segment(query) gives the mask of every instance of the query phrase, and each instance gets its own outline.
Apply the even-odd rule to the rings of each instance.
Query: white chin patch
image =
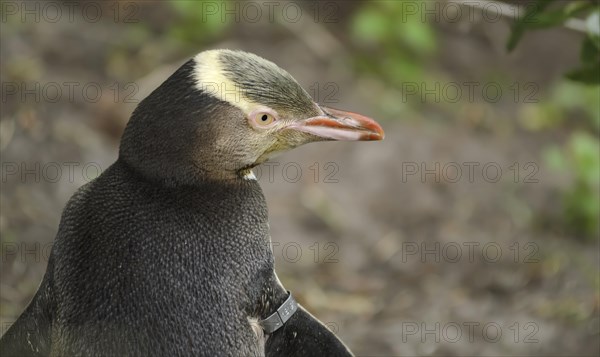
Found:
[[[249,170],[243,177],[243,179],[248,180],[252,180],[256,181],[257,179],[253,171],[251,170]]]

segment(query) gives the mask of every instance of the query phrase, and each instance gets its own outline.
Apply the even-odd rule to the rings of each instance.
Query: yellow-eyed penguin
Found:
[[[96,179],[80,188],[69,201],[64,210],[45,276],[33,300],[0,341],[0,356],[348,356],[352,354],[335,335],[297,303],[276,277],[268,227],[266,202],[260,187],[251,170],[274,154],[311,142],[327,140],[381,140],[384,132],[376,122],[361,115],[332,109],[316,104],[288,73],[261,57],[240,51],[213,50],[200,53],[181,67],[137,106],[124,132],[117,161]]]

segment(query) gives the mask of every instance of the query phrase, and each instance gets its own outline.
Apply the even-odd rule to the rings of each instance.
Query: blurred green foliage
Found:
[[[162,10],[161,17],[152,22],[141,21],[134,23],[126,23],[121,32],[121,36],[111,43],[106,69],[111,78],[132,80],[142,77],[153,70],[162,63],[172,61],[176,58],[182,58],[194,53],[214,41],[227,35],[227,30],[231,28],[231,23],[223,13],[223,2],[211,1],[182,0],[161,3],[158,7]]]
[[[170,31],[170,36],[174,39],[178,40],[185,45],[192,46],[196,48],[206,45],[208,41],[220,35],[232,25],[222,13],[223,9],[222,3],[213,1],[207,1],[203,0],[199,1],[191,0],[178,0],[170,2],[180,17],[180,21],[174,24]]]
[[[565,142],[554,144],[544,150],[543,157],[548,165],[555,170],[569,174],[573,182],[563,195],[562,224],[566,230],[583,237],[600,237],[600,144],[598,137],[600,122],[599,87],[594,85],[600,83],[600,38],[598,34],[599,10],[594,1],[555,2],[555,0],[539,0],[528,7],[525,15],[514,21],[507,45],[508,51],[514,49],[527,31],[561,26],[565,21],[574,17],[585,18],[588,30],[582,41],[580,67],[569,72],[566,76],[570,81],[562,80],[555,83],[549,90],[549,94],[543,101],[532,103],[522,103],[519,109],[523,128],[533,132],[568,132]],[[420,11],[407,11],[408,7],[400,1],[375,1],[362,3],[350,21],[351,39],[364,50],[354,59],[358,70],[375,76],[393,88],[400,89],[406,83],[419,83],[428,88],[433,88],[443,74],[432,71],[428,61],[435,56],[438,44],[432,24],[424,21]],[[452,103],[425,103],[417,100],[413,105],[433,104],[442,109],[450,109],[457,106]],[[510,86],[504,75],[491,73],[492,81]],[[424,9],[423,0],[411,3],[418,9]],[[412,97],[420,100],[420,94]]]
[[[567,117],[567,110],[577,108],[586,108],[584,115],[590,124],[582,128],[572,131],[566,143],[562,146],[554,145],[547,148],[544,153],[545,162],[556,170],[570,173],[573,177],[574,183],[563,197],[564,217],[567,228],[580,236],[600,238],[600,142],[597,135],[600,128],[600,117],[598,84],[600,84],[600,36],[599,31],[600,11],[597,4],[593,1],[558,2],[554,0],[539,0],[529,7],[524,15],[515,21],[506,47],[510,51],[514,49],[526,31],[561,26],[570,18],[582,17],[586,19],[587,31],[582,42],[580,54],[580,67],[567,73],[566,77],[573,81],[589,85],[597,85],[588,91],[578,86],[558,85],[552,99],[546,105],[544,120],[550,128],[560,125],[561,119]]]
[[[564,214],[565,222],[572,232],[585,237],[597,237],[600,232],[600,223],[598,219],[600,215],[599,186],[600,180],[600,144],[597,138],[585,132],[577,131],[572,134],[566,144],[562,147],[555,145],[546,149],[544,153],[544,159],[549,166],[558,170],[570,172],[574,178],[574,183],[571,188],[564,196]]]
[[[386,80],[392,85],[399,87],[402,82],[421,81],[427,75],[424,71],[423,61],[435,53],[437,46],[435,34],[430,24],[421,20],[421,16],[418,12],[411,15],[407,14],[405,4],[401,1],[375,1],[371,2],[365,2],[359,10],[355,12],[350,24],[352,37],[355,41],[369,47],[369,51],[361,51],[356,60],[359,69],[378,76]]]
[[[599,27],[600,15],[600,11],[597,4],[593,1],[558,2],[555,0],[538,0],[533,6],[529,6],[525,14],[514,22],[512,28],[512,32],[507,44],[507,48],[510,52],[515,48],[526,31],[560,26],[569,19],[582,16],[586,17],[587,33],[582,42],[580,57],[581,63],[580,67],[571,71],[567,75],[568,78],[575,81],[591,84],[600,84],[600,32]],[[550,7],[555,3],[560,6],[554,7]]]

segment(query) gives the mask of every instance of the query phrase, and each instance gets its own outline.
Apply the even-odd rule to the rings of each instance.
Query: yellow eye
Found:
[[[273,115],[266,113],[262,112],[264,113],[258,113],[256,117],[256,123],[263,126],[271,124],[275,119]]]

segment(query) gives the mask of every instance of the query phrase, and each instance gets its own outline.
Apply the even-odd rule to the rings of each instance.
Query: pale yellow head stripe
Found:
[[[193,58],[196,64],[194,74],[196,82],[196,87],[201,90],[208,93],[221,100],[229,103],[241,109],[244,113],[248,114],[260,105],[250,101],[245,97],[241,88],[233,82],[226,78],[223,72],[222,65],[218,59],[220,50],[210,50],[202,52]]]

